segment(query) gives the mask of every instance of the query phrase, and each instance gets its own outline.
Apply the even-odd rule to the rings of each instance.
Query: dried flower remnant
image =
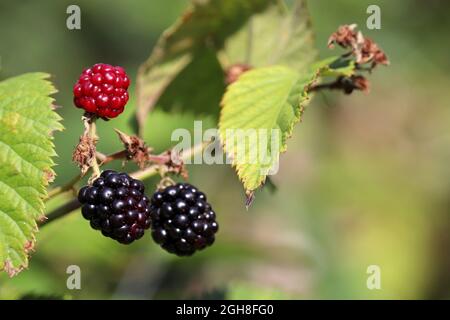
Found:
[[[90,135],[85,133],[80,138],[79,142],[74,151],[72,155],[72,160],[79,166],[82,175],[85,175],[86,173],[93,164],[96,154],[96,138],[92,138]]]
[[[116,129],[120,139],[124,145],[126,159],[133,161],[142,169],[153,164],[160,166],[159,170],[163,173],[173,173],[181,176],[186,179],[189,177],[183,161],[178,154],[174,154],[172,150],[168,150],[158,155],[152,154],[152,149],[148,147],[142,139],[137,136],[132,135],[128,135]]]
[[[343,48],[352,48],[356,42],[357,34],[355,30],[357,26],[356,24],[351,24],[353,25],[343,25],[339,27],[337,31],[332,34],[329,38],[328,43],[328,48],[333,49],[335,44],[337,44]]]
[[[340,88],[343,89],[346,94],[350,94],[355,90],[359,90],[365,92],[363,93],[368,93],[369,91],[369,82],[364,76],[360,75],[353,75],[349,77],[342,77],[338,79],[336,88]]]
[[[371,63],[370,69],[372,69],[378,64],[388,65],[389,61],[386,55],[373,40],[367,37],[364,37],[361,31],[356,31],[357,24],[350,25],[343,25],[339,27],[337,31],[330,36],[328,42],[328,47],[332,49],[336,43],[344,49],[348,48],[352,50],[348,53],[356,57],[356,64],[362,64]]]
[[[238,63],[231,66],[226,70],[225,75],[225,83],[228,85],[237,81],[242,74],[251,69],[251,66],[250,66],[246,64]]]
[[[120,139],[124,145],[126,152],[126,158],[136,163],[141,169],[145,167],[147,162],[149,161],[149,155],[152,150],[146,146],[145,142],[137,136],[132,135],[128,135],[116,129],[115,129]]]
[[[156,157],[161,157],[169,159],[163,164],[167,167],[166,168],[167,172],[173,173],[182,177],[187,180],[188,178],[188,172],[182,159],[180,154],[176,153],[172,150],[169,150]]]
[[[389,65],[389,62],[386,55],[378,46],[375,42],[369,38],[365,38],[364,43],[360,51],[360,55],[359,62],[357,58],[357,63],[361,63],[362,64],[371,62],[372,64],[371,68],[373,69],[377,64]]]
[[[330,83],[320,84],[311,87],[309,91],[317,91],[323,89],[338,90],[342,90],[346,94],[351,94],[355,90],[359,90],[365,93],[369,93],[370,84],[368,80],[364,76],[360,75],[353,75],[348,77],[338,77],[336,81]]]

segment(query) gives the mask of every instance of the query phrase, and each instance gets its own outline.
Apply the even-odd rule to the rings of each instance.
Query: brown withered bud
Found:
[[[359,90],[365,93],[369,92],[370,83],[364,76],[360,75],[354,75],[350,76],[342,76],[337,78],[334,82],[314,85],[309,88],[309,91],[313,92],[314,91],[318,91],[323,89],[336,90],[340,90],[347,94],[351,94],[355,90]]]
[[[133,135],[128,135],[116,129],[115,129],[120,139],[124,145],[126,152],[126,156],[128,160],[131,160],[137,164],[140,168],[144,168],[149,160],[149,156],[151,149],[147,147],[144,141],[138,137]]]
[[[355,31],[357,25],[355,24],[351,24],[353,25],[343,25],[339,27],[337,31],[332,34],[331,35],[328,40],[328,47],[330,48],[334,48],[334,45],[337,44],[342,47],[345,48],[353,48],[356,42],[357,38],[357,34]]]
[[[357,59],[357,63],[363,64],[366,63],[371,62],[372,64],[372,68],[373,68],[378,64],[388,65],[390,63],[389,62],[386,55],[385,54],[378,46],[375,42],[369,38],[365,37],[367,38],[364,38],[364,43],[360,51],[360,55],[361,57],[359,62]]]
[[[86,173],[92,165],[95,159],[96,155],[96,138],[92,138],[89,134],[83,134],[80,138],[79,142],[74,151],[72,155],[72,160],[79,166],[82,175],[86,174]]]
[[[183,162],[179,155],[169,150],[157,155],[152,154],[152,149],[146,145],[144,141],[137,136],[132,135],[128,135],[116,129],[115,129],[125,148],[126,158],[134,162],[142,169],[151,164],[157,164],[166,172],[174,173],[181,176],[187,180],[187,171]]]
[[[349,77],[339,77],[335,85],[335,89],[342,89],[346,94],[350,94],[355,90],[359,90],[368,93],[369,89],[369,82],[364,76],[358,75],[353,75]]]
[[[167,159],[165,163],[166,168],[167,172],[170,172],[179,175],[185,179],[188,179],[188,172],[185,166],[184,162],[180,156],[180,154],[175,152],[171,150],[167,150],[169,151],[166,151],[157,157],[165,158]]]
[[[339,27],[337,31],[332,34],[329,38],[328,43],[328,48],[334,48],[334,44],[337,44],[342,47],[351,49],[351,54],[355,57],[356,63],[362,65],[362,64],[371,63],[370,69],[372,69],[378,64],[388,65],[389,63],[386,55],[372,39],[363,36],[363,35],[360,31],[356,31],[357,24],[350,25],[344,25]]]
[[[237,81],[240,76],[245,72],[251,69],[251,66],[250,66],[246,64],[238,63],[229,67],[225,72],[225,83],[228,85]]]
[[[370,85],[369,81],[363,76],[359,75],[355,75],[351,76],[351,79],[355,88],[356,89],[364,92],[365,93],[369,93]]]

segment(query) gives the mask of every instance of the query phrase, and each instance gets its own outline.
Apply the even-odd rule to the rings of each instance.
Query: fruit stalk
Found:
[[[90,137],[93,142],[94,140],[94,146],[96,146],[96,141],[97,143],[98,138],[96,134],[96,125],[95,118],[91,119],[88,119],[86,122],[88,126],[88,134]],[[93,171],[93,175],[91,176],[90,181],[92,181],[98,177],[100,176],[100,169],[98,164],[96,155],[92,157],[91,162],[91,166]]]
[[[73,198],[64,203],[59,207],[47,214],[47,218],[40,223],[40,227],[47,225],[47,224],[73,212],[81,207],[81,205],[77,198],[73,196]],[[141,180],[145,180],[159,173],[158,168],[160,166],[155,165],[144,169],[136,171],[130,174],[131,177]],[[184,151],[181,155],[181,160],[185,161],[193,156],[198,153],[202,152],[209,142],[205,142],[199,144],[195,146],[190,149]],[[75,189],[72,184],[70,189]],[[75,195],[78,192],[74,192]]]

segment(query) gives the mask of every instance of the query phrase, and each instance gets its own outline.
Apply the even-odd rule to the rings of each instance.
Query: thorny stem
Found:
[[[47,201],[56,196],[66,192],[69,191],[75,191],[74,185],[82,178],[81,174],[79,174],[76,176],[66,184],[65,185],[54,188],[49,191],[46,198],[45,197],[45,201]]]
[[[50,212],[47,216],[47,219],[41,222],[40,227],[44,226],[51,222],[68,214],[81,207],[81,205],[76,197],[69,200],[59,207]],[[145,180],[160,173],[160,165],[153,165],[144,169],[136,171],[130,174],[133,178],[141,180]],[[189,159],[194,155],[198,153],[202,152],[209,142],[199,144],[188,150],[186,150],[180,155],[181,160],[185,161]],[[74,185],[76,182],[69,187],[75,190]]]
[[[166,153],[167,154],[155,155],[149,155],[148,160],[156,164],[148,167],[142,170],[136,172],[137,178],[141,180],[145,179],[145,177],[139,177],[142,175],[146,176],[149,172],[153,176],[153,171],[158,170],[161,165],[168,162],[170,159],[170,155]],[[44,201],[49,201],[50,199],[68,191],[76,191],[75,184],[81,180],[82,176],[83,175],[79,174],[71,180],[65,185],[56,187],[52,189],[48,192],[47,196]],[[125,159],[127,154],[126,150],[123,150],[107,155],[106,155],[96,150],[96,157],[100,167],[111,162],[115,160],[121,159]],[[190,150],[191,152],[194,148]]]

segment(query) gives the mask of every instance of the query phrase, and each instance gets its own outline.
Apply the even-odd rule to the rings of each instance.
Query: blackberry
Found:
[[[76,107],[84,109],[88,113],[94,114],[105,119],[115,118],[122,112],[129,98],[127,90],[130,84],[130,80],[122,67],[115,67],[108,64],[99,63],[83,71],[73,89],[74,99],[74,103]]]
[[[90,221],[90,224],[93,229],[100,230],[104,236],[114,239],[123,244],[128,244],[140,238],[144,235],[144,231],[149,228],[151,223],[149,199],[144,194],[144,186],[142,182],[132,178],[127,173],[120,173],[110,170],[106,170],[93,182],[92,186],[86,186],[80,189],[78,195],[78,199],[83,205],[81,211],[84,218]]]
[[[185,183],[181,183],[164,188],[154,193],[151,199],[150,211],[152,222],[152,236],[153,240],[169,253],[173,253],[179,256],[191,256],[195,251],[201,250],[208,246],[212,245],[215,240],[215,234],[218,230],[218,224],[216,221],[216,215],[207,201],[205,194],[201,192],[192,185]]]

